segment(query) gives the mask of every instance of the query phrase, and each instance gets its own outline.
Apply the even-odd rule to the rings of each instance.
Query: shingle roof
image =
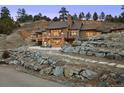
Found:
[[[120,27],[120,29],[124,28],[124,24],[119,23],[121,24],[116,23],[118,24],[114,23],[102,22],[98,24],[92,23],[87,23],[83,24],[82,29],[81,27],[81,31],[88,30],[92,30],[90,29],[95,30],[101,32],[109,32],[114,29],[119,29]]]
[[[68,27],[68,22],[66,21],[67,22],[59,21],[57,22],[50,22],[48,25],[47,29],[51,29],[64,28],[68,28],[69,26]],[[82,23],[78,21],[74,21],[76,22],[72,23],[72,26],[68,29],[70,29],[73,30],[71,29],[76,30],[80,30],[80,29],[82,25]]]
[[[81,26],[81,30],[85,30],[92,29],[96,29],[97,27],[97,25],[95,24],[90,24],[92,23],[88,24],[84,23],[82,27]]]
[[[50,22],[48,25],[47,29],[51,29],[62,28],[67,28],[68,27],[68,23],[67,22],[59,21],[57,22]]]
[[[41,28],[34,31],[37,33],[38,33],[46,31],[46,29],[45,28]]]
[[[49,22],[47,27],[46,28],[46,29],[44,28],[37,29],[35,32],[40,32],[47,31],[47,29],[59,29],[66,28],[73,30],[82,30],[80,31],[89,30],[95,30],[101,32],[110,32],[111,30],[118,29],[124,29],[124,24],[120,23],[121,24],[117,23],[110,23],[106,22],[92,23],[94,22],[87,23],[83,23],[79,21],[74,21],[74,22],[70,28],[67,21],[66,22],[60,21],[55,22],[51,21],[53,22]]]
[[[72,30],[80,30],[82,26],[82,23],[78,21],[75,21],[70,28]]]

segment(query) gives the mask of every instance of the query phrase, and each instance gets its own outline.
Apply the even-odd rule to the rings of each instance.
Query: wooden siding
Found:
[[[70,30],[69,33],[69,37],[67,38],[71,39],[69,38],[74,39],[75,39],[79,37],[79,30]]]
[[[120,32],[124,32],[124,29],[114,29],[110,31],[113,33]]]
[[[87,31],[80,31],[79,36],[80,34],[80,38],[85,39],[87,39],[101,34],[101,32],[97,32],[96,30],[89,30]]]
[[[42,37],[42,42],[43,40],[42,45],[49,45],[53,47],[61,47],[64,43],[64,35],[67,30],[68,29],[53,29],[49,30],[45,32],[43,32]]]
[[[54,47],[61,47],[64,43],[64,39],[62,38],[42,38],[42,45],[46,46],[46,45]]]

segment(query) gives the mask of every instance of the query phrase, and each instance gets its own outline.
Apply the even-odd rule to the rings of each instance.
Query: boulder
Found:
[[[64,76],[70,78],[75,75],[78,75],[80,70],[81,70],[81,68],[73,66],[65,66],[64,69]]]
[[[95,78],[99,75],[97,73],[91,70],[87,69],[83,71],[79,74],[86,78],[90,80]]]
[[[87,55],[90,56],[94,55],[94,52],[90,51],[89,52],[88,50]]]
[[[17,60],[13,60],[9,62],[9,64],[13,64],[16,65],[21,63]]]
[[[36,62],[32,62],[30,63],[28,68],[33,70],[34,68],[34,64],[35,66]]]
[[[41,74],[39,75],[51,75],[52,73],[52,69],[54,68],[50,66],[48,67],[42,68],[39,73]]]
[[[54,70],[53,68],[53,75],[58,76],[63,76],[64,75],[64,71],[63,67],[59,66],[56,66]]]
[[[123,73],[122,74],[121,73],[119,77],[120,81],[122,81],[124,84],[124,73]]]
[[[10,57],[10,52],[8,51],[4,51],[2,55],[2,58],[5,59]]]
[[[68,48],[64,48],[62,51],[66,53],[73,53],[75,51],[74,48],[75,47],[66,47]]]
[[[76,74],[74,77],[74,78],[82,80],[86,80],[85,79],[83,76]]]
[[[113,59],[114,59],[114,54],[112,52],[108,52],[106,55],[106,58]]]
[[[85,47],[81,46],[79,53],[81,54],[85,54],[86,56],[87,52],[87,50],[86,52]]]
[[[96,52],[95,55],[97,57],[105,57],[106,56],[104,52]]]
[[[41,69],[41,65],[37,63],[36,63],[33,68],[35,71],[40,71]]]
[[[37,62],[41,64],[42,64],[43,59],[42,58],[42,57],[38,58],[37,57]]]
[[[82,54],[86,55],[87,53],[88,52],[84,50],[80,50],[79,53]]]
[[[60,51],[62,51],[67,48],[72,46],[70,44],[66,42],[62,47],[62,50]]]
[[[57,62],[51,58],[48,58],[48,63],[49,65],[54,64]]]
[[[74,53],[79,53],[81,46],[76,46],[74,49]]]

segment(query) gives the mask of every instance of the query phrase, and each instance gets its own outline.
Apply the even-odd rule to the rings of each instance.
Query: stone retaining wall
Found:
[[[7,58],[2,59],[1,63],[2,62],[4,61],[7,64],[13,64],[18,66],[18,65],[30,70],[38,72],[41,75],[46,75],[50,76],[61,77],[68,78],[70,80],[80,80],[80,82],[87,82],[85,85],[90,84],[89,82],[95,80],[93,81],[98,82],[94,85],[91,84],[90,87],[91,86],[112,86],[123,85],[123,82],[121,81],[124,81],[123,76],[123,74],[118,73],[114,72],[114,73],[110,71],[111,72],[101,70],[101,71],[97,69],[99,68],[93,69],[89,67],[83,66],[79,65],[81,64],[74,65],[76,64],[67,64],[67,63],[57,59],[58,58],[54,58],[54,59],[49,56],[45,56],[42,52],[43,51],[29,51],[27,47],[23,47],[16,49],[12,50],[8,50],[8,54],[10,56]],[[116,82],[120,82],[119,84]],[[103,81],[104,79],[104,83]]]
[[[104,35],[100,37],[89,39],[91,40],[80,42],[82,41],[74,41],[72,45],[66,44],[63,46],[61,51],[67,53],[75,53],[82,54],[90,56],[103,57],[111,59],[122,60],[124,60],[124,40],[120,40],[122,36],[123,37],[124,37],[124,33],[121,34],[119,33],[118,37],[111,37],[110,39],[109,35],[107,38],[107,35]]]

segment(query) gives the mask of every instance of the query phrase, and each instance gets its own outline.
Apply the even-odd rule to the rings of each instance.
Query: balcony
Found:
[[[78,36],[78,34],[76,33],[72,34],[74,33],[68,32],[64,34],[64,38],[69,39],[77,38]]]

